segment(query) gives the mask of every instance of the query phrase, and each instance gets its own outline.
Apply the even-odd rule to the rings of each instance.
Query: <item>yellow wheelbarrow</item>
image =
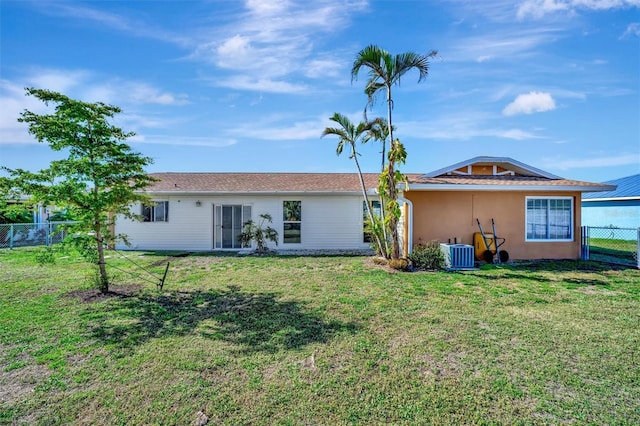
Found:
[[[494,257],[497,259],[498,263],[503,263],[509,261],[509,256],[508,252],[504,250],[500,250],[500,247],[506,242],[505,238],[501,238],[497,237],[495,227],[494,218],[491,219],[492,224],[493,234],[487,234],[484,232],[479,219],[476,219],[480,232],[474,233],[474,240],[475,256],[477,260],[483,260],[488,263],[494,263]]]

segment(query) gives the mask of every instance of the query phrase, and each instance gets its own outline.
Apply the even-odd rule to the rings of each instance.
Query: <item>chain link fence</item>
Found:
[[[638,255],[640,248],[640,228],[595,227],[587,226],[582,228],[582,258],[585,260],[593,260],[616,264],[636,267],[640,269],[640,259]]]
[[[65,238],[68,226],[75,222],[49,222],[47,223],[34,223],[12,224],[0,224],[0,248],[11,248],[33,246],[39,246],[43,245],[47,246],[61,242]]]

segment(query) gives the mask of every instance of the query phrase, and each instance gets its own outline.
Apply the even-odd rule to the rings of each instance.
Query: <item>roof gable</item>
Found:
[[[561,179],[560,177],[528,165],[507,157],[499,157],[479,156],[423,175],[422,177],[427,178],[446,176],[507,176],[528,177],[552,179]]]

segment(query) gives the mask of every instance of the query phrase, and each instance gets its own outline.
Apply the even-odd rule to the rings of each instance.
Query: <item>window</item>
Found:
[[[526,202],[526,241],[573,241],[573,198],[569,197],[527,197]]]
[[[362,204],[363,208],[363,242],[370,243],[374,241],[371,233],[369,227],[369,216],[367,210],[366,203],[364,200]],[[380,201],[374,200],[370,201],[370,205],[373,216],[378,218],[381,217],[381,210]]]
[[[290,243],[301,243],[301,201],[283,201],[283,243],[287,244]]]
[[[168,222],[168,215],[169,201],[158,201],[153,203],[155,204],[150,206],[144,205],[142,207],[142,214],[144,222]]]

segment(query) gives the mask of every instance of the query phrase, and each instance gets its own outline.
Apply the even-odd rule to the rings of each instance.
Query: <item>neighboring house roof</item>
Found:
[[[152,173],[152,177],[159,179],[150,186],[147,192],[154,194],[264,194],[281,193],[352,194],[361,193],[361,186],[357,173],[351,173]],[[616,186],[596,183],[564,179],[506,157],[477,157],[427,174],[407,174],[410,190],[485,190],[572,191],[614,191]],[[364,173],[363,178],[368,192],[373,193],[378,186],[379,173]]]
[[[582,198],[585,201],[594,201],[625,200],[640,199],[640,174],[639,174],[629,176],[605,182],[606,183],[617,187],[615,190],[593,194],[584,194]]]

